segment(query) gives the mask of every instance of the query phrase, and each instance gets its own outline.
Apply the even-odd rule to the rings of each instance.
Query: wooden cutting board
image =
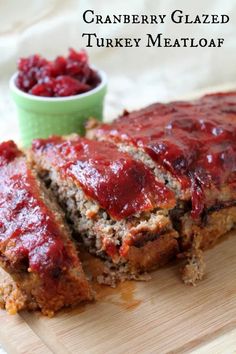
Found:
[[[54,317],[50,319],[38,314],[24,312],[15,316],[10,316],[1,310],[0,341],[8,353],[46,354],[51,353],[61,354],[74,353],[104,354],[129,353],[204,353],[236,353],[236,231],[226,236],[212,249],[206,252],[207,274],[204,280],[195,287],[187,287],[180,281],[177,264],[173,264],[157,271],[152,274],[152,280],[145,282],[127,282],[122,284],[116,289],[98,287],[98,299],[96,303],[80,306],[74,309],[68,309],[59,313]]]

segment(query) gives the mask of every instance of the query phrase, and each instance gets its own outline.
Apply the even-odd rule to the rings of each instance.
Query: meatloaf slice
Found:
[[[173,230],[167,211],[175,205],[174,194],[162,183],[157,180],[149,169],[142,163],[133,159],[130,155],[119,151],[114,144],[103,142],[94,141],[74,136],[73,138],[67,139],[59,137],[53,137],[49,139],[34,141],[32,149],[32,157],[36,164],[39,172],[48,187],[56,194],[59,201],[64,208],[75,231],[81,235],[84,244],[91,253],[95,254],[105,260],[106,270],[99,278],[100,282],[107,283],[112,285],[118,280],[137,278],[140,273],[156,268],[165,263],[175,255],[178,249],[177,238],[177,232]]]
[[[138,111],[127,112],[109,125],[92,120],[88,122],[87,136],[102,141],[109,141],[115,143],[119,149],[133,156],[137,161],[141,161],[152,170],[155,176],[166,184],[175,194],[177,202],[175,207],[170,212],[171,219],[180,236],[178,242],[182,251],[191,250],[187,253],[194,255],[188,268],[192,270],[193,261],[201,252],[196,250],[197,245],[200,249],[209,247],[219,237],[235,226],[236,222],[235,208],[236,202],[236,92],[207,95],[193,102],[173,102],[165,104],[157,103]]]
[[[18,150],[14,142],[8,141],[0,145],[0,263],[4,270],[10,274],[14,281],[14,285],[3,285],[1,292],[1,302],[5,300],[5,306],[11,314],[23,308],[34,309],[38,308],[45,314],[50,315],[64,306],[73,305],[81,301],[92,300],[92,293],[82,268],[67,225],[65,223],[62,212],[45,189],[37,177],[35,172],[27,161],[22,152]]]

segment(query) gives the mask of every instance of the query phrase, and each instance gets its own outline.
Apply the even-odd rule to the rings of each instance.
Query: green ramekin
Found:
[[[15,82],[17,74],[16,72],[10,80],[10,89],[12,97],[16,105],[18,114],[21,140],[22,146],[26,147],[30,145],[32,140],[36,138],[46,138],[52,135],[67,135],[73,133],[77,133],[83,135],[84,131],[84,123],[88,118],[93,117],[102,120],[103,116],[103,111],[104,99],[107,88],[107,79],[105,73],[97,69],[97,71],[101,79],[100,84],[95,88],[85,93],[67,97],[40,97],[25,93],[16,87]]]

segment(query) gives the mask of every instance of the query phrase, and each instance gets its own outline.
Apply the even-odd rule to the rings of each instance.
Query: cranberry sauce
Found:
[[[37,96],[54,97],[62,97],[75,95],[86,92],[96,87],[100,82],[100,78],[97,72],[90,67],[88,61],[88,57],[85,51],[76,52],[74,49],[69,49],[69,53],[67,57],[59,56],[53,61],[49,61],[37,54],[24,58],[19,59],[18,64],[18,74],[16,80],[17,87],[23,91]]]
[[[174,102],[167,104],[155,104],[136,112],[126,113],[111,124],[104,124],[96,131],[97,137],[106,137],[117,142],[122,141],[134,144],[135,146],[143,148],[150,157],[156,162],[158,166],[170,172],[181,184],[183,190],[190,188],[192,196],[192,217],[199,217],[204,207],[204,190],[213,186],[217,188],[226,183],[235,185],[236,179],[236,92],[208,95],[194,102]]]
[[[67,267],[73,258],[68,255],[62,240],[60,227],[57,223],[51,210],[47,207],[42,198],[38,184],[32,172],[28,167],[25,159],[12,141],[0,144],[0,246],[9,261],[19,269],[26,267],[25,271],[35,272],[44,276],[44,281],[52,281],[57,278],[63,268]]]
[[[118,220],[132,215],[139,212],[151,210],[156,207],[164,208],[174,206],[175,202],[173,193],[164,185],[156,180],[153,174],[143,163],[135,161],[131,156],[118,150],[115,145],[107,142],[102,142],[94,141],[79,137],[74,140],[64,140],[58,136],[47,140],[38,140],[34,141],[33,146],[34,153],[46,157],[47,161],[56,168],[63,178],[71,178],[80,185],[86,195],[97,201],[101,207],[105,209],[113,218]]]

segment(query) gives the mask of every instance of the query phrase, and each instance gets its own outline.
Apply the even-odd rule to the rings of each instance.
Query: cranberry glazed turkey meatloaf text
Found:
[[[0,263],[4,270],[9,273],[15,282],[13,286],[8,284],[1,287],[1,303],[5,302],[8,312],[13,313],[23,308],[34,309],[39,308],[45,314],[50,315],[61,307],[75,304],[79,302],[92,299],[91,291],[84,274],[67,226],[64,222],[62,213],[43,187],[36,174],[22,153],[11,140],[0,145]]]
[[[33,141],[32,156],[36,163],[40,175],[51,190],[56,194],[59,201],[66,211],[75,231],[81,235],[84,244],[90,252],[104,259],[106,266],[102,275],[97,279],[101,282],[114,285],[116,280],[131,279],[137,278],[141,272],[150,270],[165,263],[173,257],[178,250],[177,232],[173,230],[168,214],[169,209],[175,207],[175,200],[174,193],[155,177],[151,170],[141,162],[134,159],[131,155],[119,151],[114,144],[107,142],[99,142],[75,136],[69,139],[58,137]]]

